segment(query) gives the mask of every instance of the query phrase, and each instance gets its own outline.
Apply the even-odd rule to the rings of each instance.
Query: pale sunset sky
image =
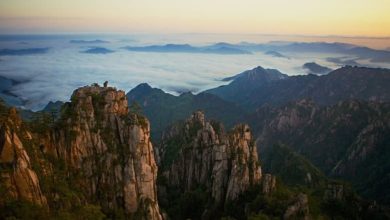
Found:
[[[364,36],[384,37],[390,35],[390,0],[0,0],[0,34],[27,33],[52,33],[107,32],[126,33],[130,32],[149,33],[194,33],[275,34],[328,35]]]

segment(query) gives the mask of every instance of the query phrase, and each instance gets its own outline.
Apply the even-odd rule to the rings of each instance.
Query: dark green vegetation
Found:
[[[182,193],[179,189],[169,188],[166,193],[167,197],[159,202],[162,206],[162,207],[168,214],[173,220],[180,219],[200,219],[205,211],[206,207],[209,207],[213,205],[213,201],[210,197],[208,191],[201,187],[197,189],[193,190]]]
[[[232,103],[223,100],[214,95],[204,94],[194,95],[190,93],[184,93],[179,96],[176,96],[166,93],[160,89],[152,88],[147,84],[140,84],[129,92],[127,96],[129,104],[136,102],[141,106],[143,114],[147,116],[151,123],[152,133],[152,138],[158,141],[161,137],[162,131],[169,125],[176,121],[184,119],[193,112],[197,110],[202,109],[209,117],[223,122],[228,128],[237,122],[243,114],[243,110]]]
[[[253,111],[265,104],[282,105],[295,100],[299,100],[305,98],[310,98],[317,103],[323,105],[327,105],[334,104],[340,101],[352,99],[367,100],[386,101],[390,100],[390,69],[377,69],[361,67],[353,67],[347,66],[322,76],[308,75],[283,77],[279,74],[274,74],[272,80],[268,79],[270,74],[269,71],[259,71],[263,68],[256,68],[250,71],[239,74],[235,80],[228,85],[208,90],[204,92],[214,94],[228,101],[235,103],[249,111]]]
[[[40,190],[45,197],[47,204],[41,206],[31,202],[10,195],[9,185],[5,185],[6,181],[1,178],[13,175],[16,164],[4,164],[1,157],[0,170],[0,219],[78,219],[82,220],[89,219],[137,219],[137,215],[144,215],[143,209],[132,216],[126,215],[123,208],[111,208],[107,205],[108,201],[107,197],[119,191],[117,185],[111,186],[101,182],[100,189],[91,197],[90,193],[91,187],[85,179],[87,174],[82,170],[74,168],[70,163],[47,151],[53,150],[48,143],[50,138],[61,135],[67,140],[62,144],[69,145],[77,136],[77,131],[73,129],[74,124],[84,120],[77,112],[78,108],[82,109],[87,106],[77,106],[77,96],[72,96],[72,102],[61,104],[61,110],[55,110],[59,117],[52,114],[54,110],[50,109],[45,112],[38,112],[32,115],[29,122],[21,121],[15,110],[5,106],[3,102],[0,103],[0,153],[3,157],[4,132],[9,128],[8,132],[16,132],[29,158],[30,171],[36,174],[39,181]],[[128,158],[129,150],[120,143],[116,143],[115,132],[103,125],[105,100],[100,94],[89,94],[91,98],[94,114],[97,123],[90,129],[92,133],[100,133],[103,140],[109,148],[107,151],[94,157],[85,158],[95,164],[93,174],[90,178],[102,178],[107,172],[101,162],[105,155],[118,153],[117,162],[123,165]],[[143,126],[147,126],[145,117],[132,112],[126,122]],[[24,181],[24,178],[17,181]]]
[[[7,187],[3,184],[3,180],[0,181],[0,219],[92,219],[104,219],[105,216],[98,205],[86,204],[84,194],[78,186],[80,186],[79,177],[76,172],[72,173],[63,161],[56,158],[49,157],[43,153],[39,142],[33,142],[27,139],[23,133],[27,130],[31,130],[39,134],[44,134],[55,125],[50,115],[42,113],[43,114],[36,114],[33,120],[29,123],[22,122],[20,129],[14,129],[18,134],[29,156],[32,167],[37,174],[39,179],[42,192],[46,195],[49,202],[48,204],[52,212],[49,212],[47,208],[34,204],[28,201],[18,200],[8,195]],[[7,124],[10,119],[14,122],[20,120],[18,116],[11,113],[10,109],[0,102],[0,125]],[[3,163],[0,167],[0,174],[9,170]],[[44,175],[50,169],[50,175]]]
[[[159,203],[172,219],[274,219],[280,219],[286,215],[288,209],[295,206],[300,210],[286,219],[304,219],[305,215],[315,219],[386,219],[390,217],[389,210],[370,201],[362,199],[347,182],[331,179],[326,176],[308,160],[287,146],[277,144],[269,148],[265,155],[261,154],[263,173],[271,173],[277,177],[276,188],[269,193],[265,193],[262,189],[264,182],[251,188],[237,199],[232,201],[228,201],[222,205],[218,205],[211,197],[211,189],[206,185],[200,185],[191,190],[184,190],[179,186],[170,186],[164,174],[178,157],[180,150],[189,153],[193,141],[198,141],[195,135],[200,128],[195,124],[189,127],[188,136],[183,132],[185,127],[183,123],[176,123],[173,130],[179,132],[162,140],[165,145],[165,156],[161,162],[158,179],[159,191]]]
[[[282,219],[287,208],[293,205],[301,204],[305,204],[305,198],[307,198],[307,204],[303,206],[301,210],[287,219],[303,219],[308,212],[312,219],[388,219],[390,216],[388,211],[371,203],[365,201],[361,199],[352,191],[348,187],[342,188],[344,189],[342,198],[332,198],[326,196],[334,189],[325,187],[317,187],[313,189],[302,187],[292,187],[284,185],[280,180],[275,190],[269,194],[264,194],[259,191],[259,188],[254,188],[249,190],[235,201],[226,204],[224,210],[224,218],[229,219],[251,219],[255,220],[268,219]],[[338,186],[346,186],[341,184]]]
[[[313,219],[389,219],[389,210],[384,205],[390,205],[390,162],[390,107],[388,103],[390,96],[390,71],[385,69],[346,67],[336,70],[325,76],[316,76],[312,75],[288,77],[275,70],[264,69],[259,67],[224,80],[232,82],[228,85],[213,89],[197,95],[186,93],[179,96],[174,96],[144,84],[139,85],[127,94],[131,116],[127,119],[129,123],[135,123],[146,126],[146,119],[139,114],[144,114],[151,120],[152,136],[155,140],[159,140],[163,130],[176,121],[186,118],[193,111],[203,109],[207,115],[222,122],[228,127],[238,122],[246,122],[250,124],[258,144],[263,173],[270,173],[277,177],[276,189],[269,194],[263,193],[261,185],[252,188],[234,201],[228,202],[221,206],[215,204],[206,185],[201,185],[184,193],[178,187],[159,188],[158,192],[166,195],[159,199],[160,206],[174,219],[228,218],[243,219],[281,219],[288,208],[307,194],[308,204],[292,218],[301,220],[308,210]],[[21,219],[100,219],[105,218],[120,219],[125,218],[124,210],[104,210],[97,201],[87,203],[88,198],[81,188],[80,178],[77,173],[71,171],[64,161],[49,157],[41,152],[40,143],[32,143],[22,138],[23,143],[41,182],[41,187],[49,202],[50,213],[45,209],[25,201],[17,201],[7,197],[5,187],[0,184],[0,197],[5,198],[0,205],[0,219],[12,216]],[[46,135],[48,130],[69,125],[66,136],[76,136],[67,121],[78,116],[71,103],[50,103],[43,113],[29,114],[30,123],[23,122],[23,129],[28,129],[39,135]],[[177,135],[166,140],[166,155],[159,168],[158,183],[164,186],[167,180],[161,173],[167,170],[178,156],[178,152],[190,144],[198,129],[195,125],[189,132],[188,136]],[[94,116],[99,122],[103,119],[99,109],[105,104],[101,97],[93,96]],[[92,131],[101,132],[105,142],[109,143],[114,134],[107,130],[98,122]],[[9,109],[2,104],[0,108],[0,123],[8,116]],[[52,175],[42,175],[47,166],[52,168]],[[1,166],[0,172],[9,172],[13,167]],[[100,192],[97,199],[101,199],[110,193]],[[119,157],[118,163],[123,163],[124,157]],[[107,192],[114,189],[106,187]],[[122,155],[129,154],[123,150]]]
[[[203,109],[207,115],[223,122],[228,127],[238,121],[246,121],[254,129],[256,137],[260,136],[260,155],[264,154],[264,159],[267,159],[267,151],[273,144],[280,143],[290,146],[293,151],[306,158],[327,175],[334,176],[353,182],[354,187],[364,196],[377,199],[382,202],[388,203],[389,199],[386,185],[390,184],[388,176],[389,170],[387,160],[389,151],[389,132],[388,127],[389,109],[386,104],[378,103],[390,101],[390,71],[386,69],[380,69],[346,66],[323,76],[308,75],[288,77],[275,70],[265,69],[259,67],[225,79],[228,81],[233,80],[230,84],[206,91],[198,95],[184,94],[178,97],[167,94],[158,89],[153,89],[145,84],[138,86],[127,95],[129,99],[137,101],[151,121],[154,140],[159,140],[162,130],[175,121],[184,118],[193,110]],[[300,105],[298,100],[308,99],[312,100]],[[206,93],[211,93],[219,97],[210,96]],[[348,160],[352,154],[356,157]],[[279,114],[287,114],[284,118]],[[204,100],[215,100],[208,102]]]
[[[226,79],[230,84],[206,91],[202,94],[211,93],[227,101],[232,102],[243,109],[239,121],[245,121],[250,124],[258,138],[258,144],[263,166],[266,171],[277,174],[282,181],[289,187],[304,186],[315,186],[323,184],[328,176],[351,182],[354,189],[365,198],[375,199],[382,204],[389,204],[389,165],[388,160],[390,151],[389,116],[390,110],[387,103],[390,99],[390,71],[386,69],[380,69],[346,66],[323,76],[310,75],[289,77],[279,73],[259,67],[254,69]],[[148,99],[140,99],[143,109],[152,109],[152,106],[158,106],[153,113],[146,111],[147,116],[156,118],[160,117],[167,120],[157,130],[163,129],[165,124],[171,124],[176,120],[184,117],[165,116],[158,110],[162,103],[170,103],[157,94],[152,102]],[[178,112],[182,112],[182,106],[185,102],[176,97],[175,110],[170,112],[174,115]],[[233,124],[231,120],[238,119],[226,117],[222,122]],[[307,172],[312,177],[311,185],[307,183]],[[155,128],[152,122],[152,133]],[[173,156],[176,148],[172,148]],[[140,96],[134,93],[134,97]],[[158,105],[148,103],[159,103]],[[178,144],[173,141],[173,145]],[[277,144],[286,144],[282,146]]]
[[[208,90],[203,93],[213,94],[223,99],[237,104],[237,105],[246,107],[244,104],[254,97],[252,96],[256,89],[261,88],[273,82],[277,81],[282,80],[288,77],[287,75],[281,73],[277,70],[273,69],[265,69],[259,66],[251,70],[246,71],[235,76],[222,79],[225,81],[229,81],[234,80],[227,85]]]
[[[228,216],[234,217],[238,219],[243,219],[250,213],[248,219],[279,219],[285,212],[287,208],[299,200],[303,193],[307,195],[308,201],[307,207],[311,217],[314,219],[388,219],[390,216],[389,210],[359,197],[353,190],[347,182],[332,180],[328,178],[305,158],[291,150],[288,146],[274,145],[263,162],[263,169],[267,172],[272,172],[277,178],[277,184],[276,189],[269,194],[260,193],[259,188],[253,188],[241,196],[238,200],[226,205],[225,210]],[[302,219],[304,213],[297,214],[292,219]],[[310,173],[310,179],[307,177]]]
[[[305,98],[310,98],[316,103],[323,105],[327,105],[334,104],[340,101],[352,99],[386,101],[390,100],[390,87],[388,86],[390,82],[390,71],[386,69],[376,69],[360,67],[344,67],[334,71],[327,75],[323,76],[308,75],[304,76],[295,76],[289,77],[273,69],[265,69],[261,67],[257,67],[252,70],[249,70],[232,77],[225,78],[224,81],[233,81],[227,85],[208,90],[197,95],[193,95],[190,93],[184,93],[179,96],[174,96],[159,89],[153,88],[146,84],[141,84],[130,91],[127,95],[130,104],[135,101],[142,107],[144,114],[148,117],[151,122],[152,128],[152,139],[159,140],[161,136],[161,132],[169,125],[178,120],[182,120],[193,111],[201,109],[211,118],[221,121],[228,128],[234,124],[243,120],[245,114],[253,112],[259,107],[267,104],[280,106],[295,100],[299,100]]]
[[[280,143],[288,145],[292,151],[298,153],[310,161],[327,175],[350,181],[359,193],[366,197],[376,199],[381,203],[390,204],[388,187],[390,183],[388,178],[390,166],[388,159],[390,151],[388,147],[390,146],[390,106],[386,103],[355,101],[345,101],[333,106],[321,107],[308,100],[304,100],[279,107],[263,107],[247,119],[258,136],[258,144],[263,160],[268,161],[276,155],[279,150],[275,150],[273,145]],[[269,162],[264,164],[272,173],[281,169],[276,168]]]
[[[266,155],[262,153],[263,163],[263,170],[267,173],[271,173],[279,177],[286,185],[293,186],[304,186],[310,188],[314,188],[318,186],[324,186],[327,181],[327,179],[325,175],[305,158],[297,153],[293,151],[287,146],[277,144],[272,146],[269,150]]]

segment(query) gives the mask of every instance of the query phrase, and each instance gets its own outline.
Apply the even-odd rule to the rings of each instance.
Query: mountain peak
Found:
[[[307,73],[318,75],[323,75],[327,74],[333,70],[329,68],[316,63],[317,62],[307,62],[309,63],[305,63],[302,67],[306,70],[309,72]]]
[[[251,70],[256,71],[266,71],[262,66],[258,66],[253,69]]]
[[[136,97],[142,95],[148,94],[154,89],[147,83],[142,83],[138,85],[132,89],[126,94],[129,96]]]
[[[269,81],[281,79],[285,78],[288,76],[275,69],[266,69],[261,66],[258,66],[250,70],[248,70],[234,76],[228,77],[223,79],[223,81],[238,81],[245,80],[254,81],[259,80],[263,81],[264,80]]]
[[[190,121],[194,123],[199,122],[203,127],[205,124],[205,116],[203,112],[199,110],[197,111],[195,111],[191,116],[189,120]]]
[[[73,93],[71,99],[72,106],[74,107],[73,111],[84,111],[88,114],[92,114],[95,112],[99,111],[103,113],[112,113],[120,115],[128,115],[128,105],[126,97],[124,91],[115,89],[114,87],[102,87],[97,84],[93,84],[90,86],[86,86],[76,89]]]
[[[146,89],[149,90],[153,88],[147,83],[142,83],[138,85],[133,89],[144,89],[142,90]]]
[[[223,81],[228,81],[233,80],[232,84],[233,83],[237,81],[244,82],[242,81],[247,81],[250,83],[256,83],[277,80],[282,79],[287,77],[288,76],[275,69],[266,69],[261,66],[258,66],[250,70],[245,71],[237,75],[223,79]]]

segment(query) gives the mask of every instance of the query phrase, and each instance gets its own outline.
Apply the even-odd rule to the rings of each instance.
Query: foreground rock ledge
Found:
[[[40,143],[33,149],[39,149],[45,156],[38,162],[50,164],[45,158],[50,157],[57,161],[64,161],[68,175],[78,179],[71,182],[76,182],[82,194],[78,200],[82,204],[98,204],[104,212],[121,209],[131,218],[138,219],[162,219],[157,200],[156,182],[158,169],[154,157],[153,147],[150,140],[150,127],[149,122],[145,117],[129,112],[127,99],[124,92],[111,87],[101,87],[96,84],[76,89],[71,98],[71,102],[65,104],[61,111],[61,117],[51,128],[39,134],[34,134],[30,143]],[[18,139],[7,127],[3,127],[1,132],[4,140],[0,149],[7,149],[12,145],[17,151],[17,167],[16,172],[10,174],[10,178],[19,179],[24,178],[29,187],[23,187],[23,191],[18,195],[40,205],[45,205],[51,202],[46,200],[39,187],[39,180],[30,167],[28,155],[23,150],[23,145],[18,143]],[[47,168],[41,175],[53,176],[51,166]],[[0,163],[7,162],[8,158],[3,151]],[[14,183],[16,188],[22,185]]]

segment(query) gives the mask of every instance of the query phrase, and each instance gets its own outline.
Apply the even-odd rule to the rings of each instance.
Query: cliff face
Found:
[[[45,146],[46,151],[53,152],[56,157],[63,159],[75,169],[83,174],[85,189],[91,199],[98,197],[101,205],[105,208],[114,209],[122,206],[127,213],[135,213],[141,211],[149,219],[161,219],[156,196],[156,186],[157,168],[154,158],[153,147],[150,141],[150,125],[146,118],[133,114],[129,114],[128,105],[124,92],[108,87],[91,86],[78,89],[72,94],[72,102],[65,107],[63,118],[61,118],[64,127],[51,133],[49,142]]]
[[[29,143],[33,146],[31,152],[34,156],[34,160],[41,169],[37,170],[38,177],[29,165],[29,158],[13,128],[2,125],[0,134],[1,154],[1,164],[14,166],[13,172],[9,172],[6,183],[11,187],[15,188],[15,196],[22,198],[37,204],[45,205],[49,203],[50,208],[67,206],[69,207],[92,204],[98,205],[106,213],[110,215],[118,210],[123,210],[125,215],[131,218],[142,219],[162,219],[157,200],[156,182],[158,169],[154,157],[153,147],[150,140],[150,125],[146,118],[137,114],[129,112],[127,100],[124,92],[110,87],[100,87],[96,85],[79,88],[73,93],[70,103],[66,103],[58,121],[49,125],[45,122],[46,128],[30,135]],[[40,189],[38,176],[45,180],[48,202]],[[48,169],[42,169],[43,164],[47,164]],[[62,202],[65,198],[69,198],[66,204]],[[67,190],[69,185],[74,191]]]
[[[225,133],[221,124],[216,122],[206,121],[203,113],[198,111],[193,114],[190,118],[180,125],[174,125],[164,136],[158,151],[162,168],[162,175],[165,179],[164,187],[177,189],[181,192],[186,192],[202,188],[215,202],[215,204],[220,205],[227,201],[234,200],[251,186],[254,186],[260,183],[261,175],[261,169],[259,165],[256,147],[252,138],[250,130],[247,125],[238,125],[228,134]]]
[[[47,206],[47,201],[41,190],[40,183],[36,173],[32,168],[29,157],[18,135],[22,132],[20,119],[18,116],[15,109],[11,109],[7,116],[8,116],[5,120],[1,120],[0,129],[0,165],[2,168],[0,174],[0,186],[5,188],[6,194],[6,198],[2,198],[7,200],[7,195],[13,199],[28,201],[45,207]],[[25,139],[31,139],[31,134],[24,130]]]
[[[389,203],[388,190],[386,186],[389,182],[385,170],[389,169],[390,165],[387,159],[390,153],[387,147],[390,142],[390,124],[389,117],[390,107],[388,103],[368,102],[351,100],[341,102],[332,106],[320,106],[309,100],[302,100],[279,107],[265,107],[261,108],[247,120],[252,123],[258,137],[256,141],[264,158],[268,160],[274,144],[282,143],[288,146],[294,151],[307,158],[327,175],[336,176],[352,182],[360,193],[385,203]],[[267,165],[272,165],[268,161]],[[266,170],[272,172],[276,170]]]

